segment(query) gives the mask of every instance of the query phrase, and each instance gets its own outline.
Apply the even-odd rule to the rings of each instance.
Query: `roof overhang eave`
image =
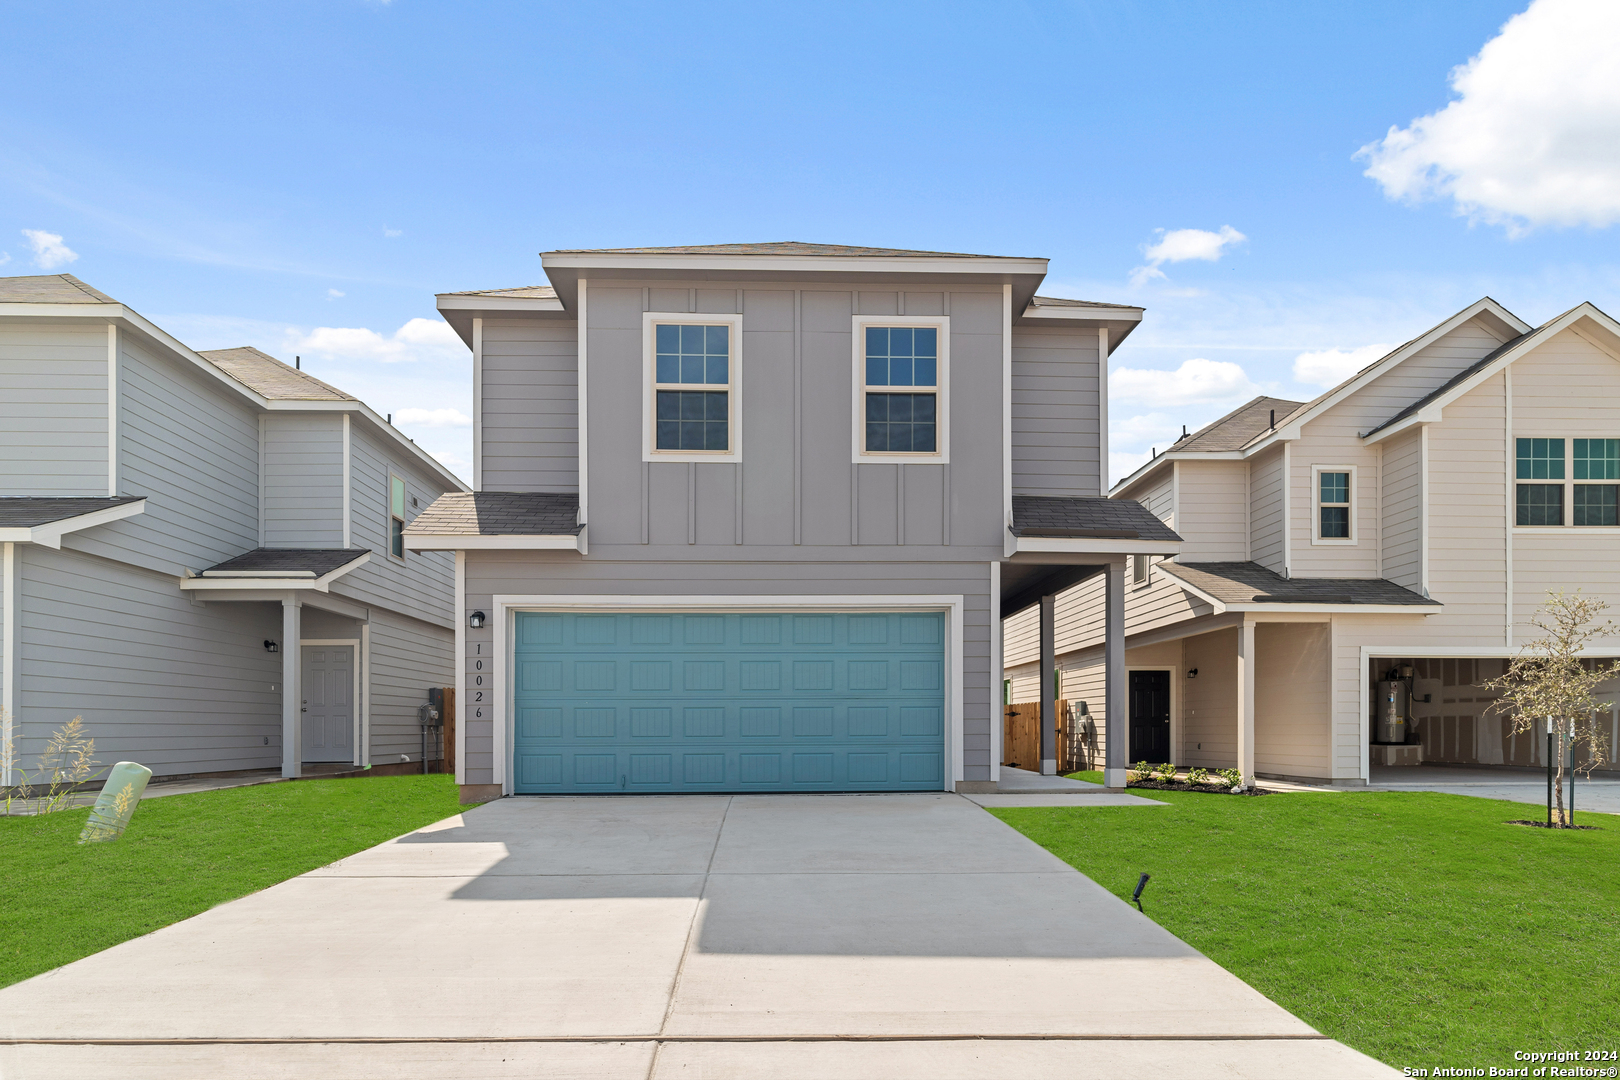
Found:
[[[561,550],[584,551],[584,534],[473,535],[463,534],[413,534],[407,531],[405,535],[406,547],[412,551],[508,550]]]
[[[0,543],[29,543],[60,550],[62,536],[145,513],[146,497],[131,502],[34,526],[12,527],[0,527]]]
[[[711,278],[732,281],[773,281],[846,279],[885,284],[919,284],[944,281],[991,285],[1012,284],[1015,312],[1026,309],[1048,271],[1048,260],[1034,258],[774,255],[632,254],[550,252],[541,254],[542,266],[566,309],[576,312],[579,279],[691,280]]]
[[[1181,551],[1182,541],[1132,538],[1082,538],[1013,536],[1008,556],[1019,554],[1048,553],[1112,555],[1176,555]]]
[[[180,588],[190,591],[211,591],[238,590],[251,592],[281,590],[327,592],[331,583],[369,562],[372,552],[366,551],[358,557],[327,573],[318,575],[311,571],[205,571],[201,574],[182,578]]]

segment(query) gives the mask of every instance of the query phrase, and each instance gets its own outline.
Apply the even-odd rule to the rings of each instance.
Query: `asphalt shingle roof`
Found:
[[[577,523],[578,495],[569,493],[453,492],[442,495],[420,513],[406,528],[405,535],[577,535],[582,527]]]
[[[139,501],[145,496],[124,496],[117,497],[0,497],[0,527],[15,528],[29,528]]]
[[[357,399],[255,348],[240,347],[228,349],[203,351],[198,354],[234,379],[266,398],[277,400],[332,400],[353,401]]]
[[[1017,536],[1038,537],[1088,537],[1180,541],[1181,537],[1137,501],[1101,498],[1014,495],[1012,533]]]
[[[1420,399],[1410,404],[1394,415],[1368,431],[1367,436],[1385,428],[1419,411],[1431,402],[1447,393],[1455,387],[1492,363],[1503,353],[1546,331],[1553,319],[1527,333],[1511,339],[1455,375],[1445,383]]]
[[[1166,561],[1155,564],[1158,569],[1225,603],[1304,603],[1358,605],[1370,604],[1420,607],[1440,607],[1439,603],[1385,579],[1315,578],[1286,578],[1254,562],[1180,563]]]
[[[277,572],[307,572],[319,577],[338,569],[368,554],[368,549],[319,549],[257,548],[204,570],[202,574],[220,573],[239,574],[270,571]]]
[[[1008,256],[992,256],[962,253],[876,247],[819,244],[799,242],[767,242],[663,247],[638,247],[607,249],[563,249],[545,254],[682,254],[705,255],[784,255],[852,257],[987,258],[1020,258]]]
[[[1241,449],[1256,437],[1269,429],[1273,410],[1279,425],[1303,403],[1274,397],[1259,396],[1173,444],[1169,449],[1176,451],[1228,451]]]
[[[69,274],[32,276],[0,277],[0,302],[17,303],[68,303],[81,304],[90,302],[117,303],[112,298]]]

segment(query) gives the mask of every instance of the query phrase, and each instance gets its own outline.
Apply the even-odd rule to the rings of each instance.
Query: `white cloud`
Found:
[[[4,265],[12,260],[9,252],[0,251],[0,265]]]
[[[396,424],[434,428],[455,427],[471,427],[472,418],[455,408],[442,408],[432,409],[409,407],[398,410],[394,415]]]
[[[382,231],[383,236],[387,238],[396,238],[403,235],[403,230],[397,229],[392,229],[385,226]]]
[[[1191,260],[1217,261],[1226,248],[1246,240],[1245,235],[1225,224],[1218,232],[1197,229],[1155,230],[1161,236],[1158,242],[1147,247],[1144,253],[1154,266],[1167,262],[1173,263]]]
[[[1180,435],[1180,422],[1163,413],[1153,412],[1132,416],[1110,416],[1110,445],[1141,445],[1149,443],[1167,443]]]
[[[1474,220],[1504,225],[1512,236],[1539,225],[1605,227],[1620,220],[1620,17],[1620,5],[1611,0],[1537,0],[1513,18],[1472,59],[1450,72],[1449,83],[1458,97],[1439,111],[1417,118],[1406,128],[1392,126],[1385,137],[1362,148],[1356,156],[1369,164],[1365,174],[1380,184],[1388,198],[1416,202],[1428,198],[1451,198],[1457,212]]]
[[[1115,451],[1110,448],[1109,459],[1110,486],[1132,473],[1150,459],[1151,453],[1147,450],[1137,452]]]
[[[1302,353],[1294,359],[1292,371],[1296,381],[1328,388],[1338,384],[1389,353],[1395,346],[1388,344],[1374,344],[1348,350],[1334,349]]]
[[[335,288],[328,288],[327,293],[328,298],[332,299],[342,298],[347,294]]]
[[[318,327],[307,334],[293,333],[289,335],[288,350],[335,360],[364,360],[391,363],[426,359],[465,358],[468,350],[448,324],[439,319],[413,318],[388,337],[368,328]]]
[[[1218,232],[1197,229],[1155,230],[1158,240],[1142,249],[1149,263],[1131,270],[1130,282],[1133,287],[1139,287],[1155,279],[1166,280],[1166,275],[1158,268],[1165,263],[1174,263],[1192,260],[1217,261],[1226,249],[1247,239],[1245,235],[1228,225],[1223,225]]]
[[[1147,369],[1117,368],[1109,373],[1109,401],[1136,402],[1160,407],[1210,403],[1253,397],[1260,392],[1241,366],[1232,362],[1196,358],[1186,360],[1174,371]]]
[[[20,231],[27,240],[34,253],[34,261],[41,269],[50,270],[77,260],[80,256],[64,244],[62,236],[41,230],[24,229]]]

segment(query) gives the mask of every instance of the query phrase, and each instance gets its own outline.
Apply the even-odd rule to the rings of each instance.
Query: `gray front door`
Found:
[[[353,745],[354,703],[354,649],[352,645],[303,646],[303,713],[303,760],[309,762],[352,762],[354,758]]]

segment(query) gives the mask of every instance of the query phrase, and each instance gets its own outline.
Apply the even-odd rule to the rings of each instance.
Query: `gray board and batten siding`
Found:
[[[908,595],[963,596],[961,754],[964,780],[989,780],[993,740],[992,565],[1004,557],[1006,538],[1001,415],[1005,326],[1011,320],[1013,491],[1029,495],[1100,496],[1099,330],[1025,325],[1009,319],[1000,285],[874,286],[827,282],[682,281],[591,278],[581,293],[586,320],[588,553],[466,551],[465,609],[491,611],[495,596],[663,595],[716,597]],[[578,491],[579,335],[576,310],[514,313],[492,309],[481,320],[481,484],[483,491]],[[741,315],[739,462],[643,461],[643,313]],[[855,316],[949,317],[949,463],[851,462],[853,320]],[[494,783],[495,710],[479,715],[475,694],[497,692],[469,685],[465,703],[465,784]],[[495,648],[494,626],[464,630],[469,665]],[[457,327],[471,344],[470,322]]]

